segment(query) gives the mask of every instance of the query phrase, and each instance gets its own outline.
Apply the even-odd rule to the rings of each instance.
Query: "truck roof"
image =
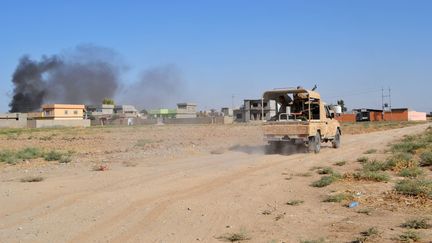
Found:
[[[283,89],[276,89],[264,92],[263,97],[263,98],[267,100],[271,99],[275,99],[280,96],[282,95],[284,96],[288,94],[297,94],[304,93],[308,94],[310,98],[316,99],[320,99],[320,95],[317,92],[301,88],[300,89],[296,88],[285,88]]]

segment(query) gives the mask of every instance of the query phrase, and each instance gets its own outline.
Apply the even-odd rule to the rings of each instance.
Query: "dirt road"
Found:
[[[338,242],[345,242],[353,239],[360,231],[375,225],[383,232],[381,242],[389,241],[401,230],[396,227],[406,218],[407,213],[413,215],[418,214],[415,210],[408,212],[381,210],[371,216],[359,214],[354,210],[332,203],[323,203],[322,199],[330,192],[341,190],[341,185],[336,183],[324,188],[314,188],[309,185],[320,177],[316,174],[306,176],[312,166],[332,166],[336,161],[347,160],[347,165],[336,169],[342,172],[352,170],[358,166],[355,161],[364,151],[373,148],[383,151],[389,143],[407,134],[419,133],[429,125],[416,126],[367,134],[344,136],[341,149],[337,150],[325,145],[320,154],[264,155],[260,146],[241,147],[221,153],[192,155],[182,159],[168,159],[159,158],[143,161],[134,167],[126,167],[119,163],[114,165],[107,171],[84,170],[78,166],[56,171],[50,171],[46,180],[36,183],[22,183],[12,178],[0,182],[0,242],[220,242],[219,237],[227,233],[242,232],[251,239],[246,242],[298,242],[302,240],[323,238]],[[375,183],[377,191],[391,190],[392,183]],[[352,182],[349,189],[370,193],[366,187]],[[303,205],[291,206],[285,204],[292,199],[304,200]]]

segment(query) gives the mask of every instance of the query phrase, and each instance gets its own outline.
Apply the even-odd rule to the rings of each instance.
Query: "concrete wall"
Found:
[[[27,127],[30,128],[34,128],[53,127],[89,127],[90,125],[90,120],[28,120],[27,123]]]
[[[224,117],[198,117],[196,118],[182,118],[168,119],[164,119],[163,123],[166,124],[223,124],[224,122]]]
[[[408,111],[408,120],[411,121],[425,121],[427,120],[426,116],[426,112],[420,112],[412,111]]]
[[[27,127],[27,114],[21,113],[7,113],[5,114],[0,114],[0,128],[23,128]]]

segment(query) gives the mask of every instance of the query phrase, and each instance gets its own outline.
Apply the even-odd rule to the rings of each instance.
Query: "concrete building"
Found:
[[[86,106],[86,110],[88,115],[98,116],[105,115],[113,115],[115,106],[113,105],[106,104],[102,104],[100,105],[88,105]]]
[[[221,107],[221,112],[223,115],[224,116],[233,117],[234,113],[233,114],[233,109],[227,107],[223,107],[222,109]]]
[[[27,127],[31,128],[54,127],[86,127],[90,126],[90,120],[84,118],[84,112],[85,106],[80,104],[47,104],[42,106],[42,112],[38,112],[30,113],[28,115]]]
[[[260,99],[246,99],[243,106],[239,109],[233,110],[234,120],[238,122],[246,122],[264,120],[268,120],[272,117],[276,115],[276,102],[272,100],[273,101],[263,101]]]
[[[38,114],[40,114],[40,116],[36,116],[37,113],[31,113],[31,118],[37,119],[56,120],[83,120],[84,118],[84,111],[85,107],[84,105],[76,104],[46,104],[42,106],[42,112]]]
[[[177,104],[176,115],[175,117],[178,118],[196,118],[197,116],[196,107],[198,106],[194,103],[190,103],[184,102],[186,103],[179,103]]]
[[[175,118],[177,113],[177,110],[175,109],[152,109],[148,111],[148,118],[152,119],[163,118]]]
[[[132,105],[118,105],[114,107],[114,113],[118,115],[123,115],[126,117],[138,117],[139,115],[139,111]]]

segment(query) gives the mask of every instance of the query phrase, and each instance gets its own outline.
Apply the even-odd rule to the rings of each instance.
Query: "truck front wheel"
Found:
[[[312,152],[318,153],[320,152],[321,142],[321,137],[319,133],[318,133],[314,136],[309,137],[308,146],[309,147],[309,151]]]

